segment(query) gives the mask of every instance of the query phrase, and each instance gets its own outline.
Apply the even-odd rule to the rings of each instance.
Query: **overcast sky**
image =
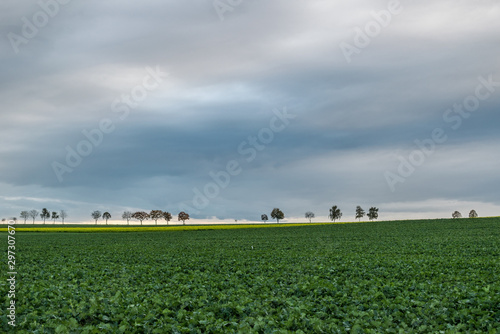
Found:
[[[256,220],[278,206],[290,221],[304,220],[305,211],[314,211],[317,221],[326,220],[329,208],[337,204],[344,213],[342,220],[354,220],[355,205],[380,208],[380,219],[451,217],[452,210],[467,215],[472,208],[482,216],[500,215],[500,112],[500,3],[492,0],[464,1],[357,1],[298,0],[252,1],[203,0],[126,2],[122,1],[6,1],[0,4],[1,39],[0,112],[0,215],[6,218],[31,209],[67,210],[69,221],[90,221],[92,210],[109,211],[115,219],[125,210],[168,210],[175,216],[183,209],[200,220]]]

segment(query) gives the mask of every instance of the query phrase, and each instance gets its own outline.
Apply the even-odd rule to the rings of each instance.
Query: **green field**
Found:
[[[267,228],[143,232],[125,233],[60,233],[16,232],[17,291],[16,295],[17,333],[340,333],[500,333],[500,218],[485,219],[432,220]],[[10,331],[5,313],[7,306],[5,278],[2,273],[2,303],[0,332]],[[7,250],[6,233],[1,233],[4,249]]]

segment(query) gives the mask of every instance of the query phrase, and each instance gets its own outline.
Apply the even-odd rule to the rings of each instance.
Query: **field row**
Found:
[[[500,219],[459,219],[449,220],[294,226],[290,227],[204,230],[187,230],[171,233],[160,231],[144,233],[17,233],[17,266],[20,282],[17,303],[18,333],[350,333],[457,333],[498,333],[500,325]],[[6,318],[2,316],[0,331],[7,331]]]

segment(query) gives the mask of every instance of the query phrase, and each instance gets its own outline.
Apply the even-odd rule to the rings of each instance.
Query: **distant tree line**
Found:
[[[149,213],[142,211],[133,212],[129,211],[123,211],[122,218],[127,221],[127,225],[129,225],[131,219],[135,219],[139,221],[142,226],[144,221],[150,219],[155,221],[155,225],[158,225],[158,220],[163,219],[167,222],[167,226],[172,219],[172,215],[168,212],[160,210],[151,210]],[[99,218],[103,217],[102,218],[106,220],[106,226],[109,219],[111,219],[111,215],[108,211],[101,214],[101,211],[97,210],[91,213],[91,217],[95,220],[95,224],[97,224]],[[185,226],[185,220],[189,220],[189,214],[181,211],[178,215],[178,221],[182,221]]]
[[[477,212],[475,210],[471,210],[469,213],[469,218],[477,218],[478,216]],[[456,211],[452,213],[452,218],[462,218],[462,214],[458,211]]]
[[[142,226],[143,221],[150,219],[155,221],[156,226],[159,220],[166,220],[167,226],[172,219],[172,214],[166,211],[158,210],[151,210],[149,213],[142,211],[133,212],[125,210],[121,216],[126,221],[128,226],[131,219],[139,220]],[[21,211],[20,216],[24,221],[24,225],[28,219],[32,219],[33,225],[38,216],[46,225],[46,220],[52,219],[54,225],[57,220],[61,219],[63,225],[68,215],[65,210],[55,211],[50,212],[47,208],[43,208],[40,212],[36,210],[26,211]],[[367,213],[358,205],[355,210],[355,218],[360,221],[366,214],[370,221],[378,219],[378,213],[379,209],[375,207],[371,207]],[[94,220],[96,225],[101,217],[108,225],[108,220],[112,218],[111,214],[108,212],[101,213],[101,211],[97,210],[91,213],[91,216]],[[331,221],[335,221],[340,220],[342,216],[342,212],[338,206],[334,205],[329,210],[329,217]],[[283,211],[278,208],[274,208],[270,214],[271,218],[276,220],[277,223],[285,218]],[[183,211],[178,213],[178,221],[182,221],[184,225],[186,221],[190,219],[190,215]],[[305,212],[305,218],[311,222],[315,215],[312,211]],[[469,218],[477,218],[479,214],[474,210],[469,211]],[[462,214],[458,211],[452,212],[452,218],[462,218]],[[261,214],[261,219],[265,224],[269,219],[268,214]],[[14,216],[13,220],[18,220]],[[3,217],[2,221],[7,220]]]
[[[54,224],[56,220],[61,219],[63,224],[64,224],[65,218],[68,216],[65,210],[60,210],[59,212],[53,211],[51,212],[45,208],[44,207],[40,213],[36,210],[26,211],[21,211],[20,216],[24,221],[24,224],[26,224],[27,219],[31,218],[34,225],[35,221],[35,220],[39,215],[42,220],[45,225],[47,219],[52,219]]]
[[[335,205],[330,208],[329,213],[329,218],[333,221],[340,220],[342,213],[339,207]],[[274,208],[270,214],[272,218],[277,220],[277,223],[285,217],[284,213],[278,208]],[[367,215],[370,220],[378,219],[378,213],[379,209],[375,207],[371,207]],[[360,220],[365,216],[365,212],[360,206],[356,206],[355,217]],[[315,218],[315,214],[311,211],[307,211],[305,214],[305,218],[312,222],[312,219]],[[261,214],[261,221],[267,222],[269,219],[267,214]]]

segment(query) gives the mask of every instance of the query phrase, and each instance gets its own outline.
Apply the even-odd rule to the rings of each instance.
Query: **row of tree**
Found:
[[[26,220],[30,218],[32,218],[34,224],[36,217],[40,216],[44,223],[45,224],[47,219],[52,219],[55,224],[55,220],[61,219],[64,225],[64,221],[67,216],[67,214],[65,210],[61,210],[58,212],[55,211],[51,212],[45,208],[43,208],[41,213],[40,214],[37,210],[25,211],[21,211],[20,216],[20,217],[24,219],[24,224],[26,224]]]
[[[21,211],[20,217],[24,219],[24,224],[26,224],[27,219],[31,218],[34,225],[35,220],[39,215],[45,225],[47,219],[52,219],[54,224],[59,219],[61,219],[63,224],[68,215],[65,210],[55,211],[51,212],[44,207],[41,212],[36,210],[26,211]],[[136,219],[140,221],[142,226],[143,221],[150,219],[154,220],[156,224],[159,219],[164,219],[168,222],[172,219],[172,215],[168,212],[164,212],[161,210],[153,210],[149,213],[142,211],[135,212],[125,211],[122,215],[123,219],[127,220],[128,225],[131,219]],[[100,213],[102,212],[97,210],[91,213],[91,217],[94,219],[96,224],[97,224],[98,219],[102,217],[106,222],[106,226],[108,224],[108,220],[112,218],[111,214],[108,212]],[[184,225],[185,221],[189,219],[189,214],[181,211],[178,215],[178,220],[183,222]],[[13,220],[18,220],[14,216]]]
[[[130,219],[134,219],[139,220],[142,226],[144,220],[154,220],[156,226],[158,220],[163,219],[167,221],[167,226],[172,218],[171,213],[160,210],[152,210],[148,213],[143,211],[132,212],[128,211],[123,212],[122,218],[127,221],[128,226],[130,223]],[[21,212],[20,217],[24,219],[25,225],[27,219],[31,218],[34,222],[39,215],[45,225],[47,219],[52,219],[55,224],[56,220],[61,219],[63,224],[67,215],[66,210],[55,211],[51,212],[44,207],[41,212],[34,210]],[[94,219],[96,224],[101,217],[106,221],[107,226],[108,220],[112,218],[109,212],[100,213],[102,212],[97,210],[91,213],[91,217]],[[335,205],[330,208],[329,213],[329,218],[333,221],[340,220],[342,216],[341,210]],[[285,217],[284,213],[278,208],[274,208],[270,215],[272,219],[276,219],[278,224]],[[378,213],[379,209],[375,207],[371,207],[366,215],[371,220],[378,219]],[[355,211],[355,218],[361,220],[365,215],[365,211],[358,205]],[[182,211],[178,215],[178,221],[182,221],[185,226],[185,220],[189,220],[189,214]],[[309,211],[305,213],[305,218],[311,221],[315,216],[314,212]],[[452,218],[462,218],[462,214],[458,211],[452,212]],[[469,214],[469,218],[477,218],[478,214],[475,210],[471,210]],[[266,223],[269,219],[267,214],[262,214],[260,219]]]
[[[278,224],[280,219],[281,220],[285,218],[285,216],[283,212],[278,208],[274,208],[271,213],[271,216],[272,218],[277,220],[277,222]],[[266,213],[261,215],[261,220],[264,220],[262,221],[267,222],[269,219]]]
[[[334,223],[338,219],[339,221],[342,216],[342,211],[335,205],[330,208],[329,217]],[[278,208],[274,208],[271,213],[271,217],[277,220],[277,223],[285,217],[284,213]],[[378,213],[379,209],[375,207],[371,207],[367,215],[370,220],[378,219]],[[359,206],[356,207],[355,217],[359,220],[365,216],[365,211]],[[310,211],[305,213],[305,218],[309,219],[309,223],[315,217],[314,213]],[[265,222],[269,220],[267,214],[261,214],[261,220]]]
[[[477,218],[478,216],[477,212],[475,210],[471,210],[469,213],[469,218]],[[458,211],[456,211],[452,213],[452,218],[462,218],[462,214]]]
[[[128,226],[130,222],[130,219],[134,219],[139,220],[142,226],[144,220],[150,219],[155,221],[155,225],[157,225],[157,222],[160,218],[166,220],[168,225],[170,220],[172,220],[172,216],[171,213],[160,210],[151,210],[151,212],[149,213],[142,211],[133,212],[129,211],[123,211],[122,218],[127,221]],[[102,212],[97,210],[91,213],[91,217],[95,220],[95,225],[100,217],[106,220],[106,225],[108,224],[108,220],[111,219],[111,214],[108,212],[100,213]],[[185,221],[190,219],[189,214],[182,211],[178,215],[178,221],[182,221],[185,226]]]

